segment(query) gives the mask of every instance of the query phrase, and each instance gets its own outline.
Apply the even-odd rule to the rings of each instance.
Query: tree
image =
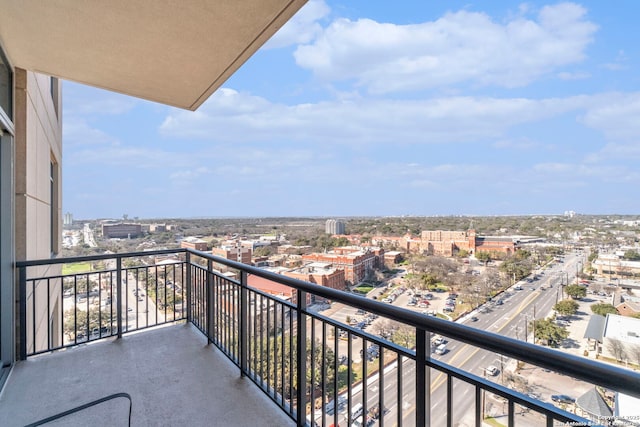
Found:
[[[280,383],[281,370],[276,374],[269,365],[283,356],[284,364],[280,364],[278,368],[284,370],[285,380],[296,374],[297,346],[292,344],[288,337],[279,336],[268,337],[269,343],[260,344],[256,342],[252,343],[258,352],[255,362],[258,372],[265,373],[265,379],[271,386],[281,386],[286,397],[295,396],[297,382],[293,381],[293,389],[287,386],[288,379],[284,385]],[[325,356],[323,360],[322,343],[317,339],[312,347],[312,340],[306,339],[306,379],[307,385],[306,394],[310,394],[311,390],[318,391],[318,386],[324,382],[326,395],[332,395],[335,371],[335,355],[332,349],[325,345]],[[316,369],[311,370],[313,364]],[[322,365],[325,371],[323,376]]]
[[[469,252],[468,251],[464,249],[460,249],[457,253],[456,256],[460,258],[465,258],[469,256]]]
[[[623,256],[624,259],[634,261],[639,261],[640,259],[640,253],[637,252],[639,251],[633,250],[626,250]]]
[[[491,255],[489,252],[481,251],[475,254],[476,259],[486,264],[490,261],[492,260]]]
[[[586,295],[586,287],[578,285],[569,285],[565,287],[565,293],[574,299],[580,299],[585,297]]]
[[[628,348],[629,357],[639,366],[640,366],[640,345],[633,345]]]
[[[575,301],[571,300],[564,300],[557,303],[553,308],[558,314],[566,316],[571,316],[575,314],[579,308],[579,304]]]
[[[258,257],[263,256],[269,256],[273,254],[273,250],[272,250],[271,246],[264,246],[256,248],[253,254]]]
[[[605,316],[608,314],[618,314],[617,309],[613,305],[605,303],[599,303],[591,305],[591,309],[594,314]]]
[[[606,346],[610,353],[615,357],[617,361],[622,361],[626,356],[626,352],[624,344],[620,340],[613,338],[608,338]]]
[[[415,348],[416,339],[415,332],[415,328],[409,325],[405,324],[400,324],[395,330],[392,336],[392,341],[397,344],[409,349]]]
[[[534,331],[534,335],[537,340],[546,342],[551,347],[556,347],[558,343],[565,339],[569,336],[569,332],[565,328],[558,325],[549,318],[532,321],[531,320],[530,325]]]

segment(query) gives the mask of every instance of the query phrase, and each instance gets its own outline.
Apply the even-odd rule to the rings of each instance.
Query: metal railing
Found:
[[[114,336],[120,337],[124,333],[186,319],[186,306],[183,302],[186,273],[184,254],[173,250],[157,251],[18,262],[20,302],[19,314],[20,318],[20,356],[22,360],[29,356]]]
[[[118,295],[117,333],[111,330],[108,337],[166,322],[186,319],[194,325],[240,369],[240,374],[250,379],[299,425],[337,425],[346,419],[349,425],[440,425],[454,425],[467,416],[478,427],[485,417],[485,399],[502,399],[504,409],[501,413],[509,427],[515,425],[516,415],[520,414],[531,423],[551,426],[555,423],[588,423],[586,419],[503,385],[433,358],[431,351],[432,335],[437,334],[470,346],[479,351],[485,350],[519,363],[526,363],[640,398],[640,377],[637,373],[411,311],[333,289],[323,287],[192,250],[180,249],[171,251],[148,252],[19,263],[21,293],[37,296],[37,285],[51,287],[48,280],[74,278],[74,294],[78,295],[76,273],[33,277],[26,275],[26,268],[44,264],[90,262],[115,259],[116,267],[101,269],[91,274],[107,274],[103,287]],[[368,320],[376,316],[395,322],[407,331],[408,340],[405,345],[400,345],[374,334],[311,310],[307,305],[311,301],[327,300],[363,310]],[[160,306],[166,308],[167,281],[171,280],[179,290],[180,302],[172,301],[170,318],[157,316],[150,322],[133,323],[139,312],[125,300],[131,291],[130,281],[136,284],[150,276],[152,285],[146,288],[145,309],[152,300],[158,313],[158,292],[165,297]],[[260,291],[250,286],[253,276],[291,287],[291,298],[283,299]],[[130,265],[123,260],[142,260],[169,254],[177,256],[173,264]],[[24,356],[51,350],[62,346],[38,347],[36,338],[31,351],[25,351]],[[40,305],[21,297],[21,314]],[[444,401],[445,410],[434,410],[435,402],[440,396]],[[130,308],[136,312],[131,318],[121,316]],[[89,331],[91,324],[82,322],[82,331]],[[78,339],[68,340],[63,346],[78,344]],[[233,274],[220,273],[225,268]],[[51,304],[49,300],[46,305],[48,314]],[[27,323],[25,315],[20,328]]]
[[[127,425],[131,427],[132,401],[131,396],[127,393],[120,392],[113,394],[104,397],[78,406],[29,424],[24,427],[35,427],[50,423],[73,414],[83,411],[108,401],[120,398],[128,399],[129,404],[127,420],[128,420]]]

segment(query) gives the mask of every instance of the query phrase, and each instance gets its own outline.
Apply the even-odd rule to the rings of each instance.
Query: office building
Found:
[[[345,223],[340,220],[330,219],[326,221],[325,229],[325,233],[332,235],[344,235],[345,233]]]

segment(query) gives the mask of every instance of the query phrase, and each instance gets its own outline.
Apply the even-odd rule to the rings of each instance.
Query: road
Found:
[[[472,327],[531,342],[532,332],[529,325],[532,320],[548,317],[552,312],[552,308],[562,297],[562,282],[575,280],[576,268],[583,257],[575,255],[567,255],[563,264],[555,264],[539,274],[539,279],[530,283],[520,282],[522,290],[512,287],[485,305],[483,310],[469,315],[459,321]],[[499,383],[505,380],[505,372],[511,372],[515,369],[516,361],[450,339],[446,344],[449,351],[442,356],[432,355],[437,359],[480,376],[485,376],[485,369],[490,365],[497,366],[499,374],[492,378]],[[454,380],[454,425],[473,425],[475,402],[474,388],[466,383]],[[406,360],[403,365],[401,411],[404,425],[413,425],[415,421],[415,362]],[[432,370],[431,375],[431,425],[443,425],[446,420],[446,375]],[[569,380],[576,390],[588,387],[561,376],[546,372],[547,379],[542,387],[535,384],[527,374],[533,372],[531,367],[524,370],[523,379],[542,400],[549,401],[550,394],[565,392]],[[385,425],[397,425],[397,367],[394,363],[386,368],[384,376]],[[377,404],[380,383],[377,374],[368,379],[367,395],[367,408]],[[505,414],[506,404],[488,395],[485,399],[486,414],[498,417]],[[541,415],[530,412],[518,419],[518,425],[539,425],[542,421]],[[352,390],[352,405],[362,401],[362,387],[358,386]],[[338,418],[340,422],[345,422],[347,409],[345,405]],[[334,421],[333,417],[327,417],[327,426]],[[402,296],[395,303],[399,305],[403,303]],[[471,322],[471,316],[478,317],[477,321]]]

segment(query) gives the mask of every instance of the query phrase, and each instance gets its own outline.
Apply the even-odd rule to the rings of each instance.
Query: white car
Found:
[[[488,374],[492,376],[496,376],[499,372],[499,369],[495,366],[491,365],[486,368],[487,375]]]

